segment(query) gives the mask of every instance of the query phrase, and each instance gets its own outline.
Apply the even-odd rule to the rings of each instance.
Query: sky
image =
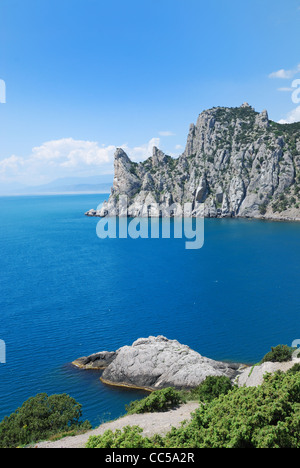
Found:
[[[175,157],[183,152],[190,123],[195,122],[202,111],[215,106],[237,107],[246,101],[258,111],[267,109],[272,120],[283,122],[300,121],[300,45],[300,0],[147,0],[0,0],[0,182],[1,186],[39,185],[61,177],[89,176],[113,173],[113,157],[116,147],[123,147],[134,161],[140,161],[150,156],[154,145]]]

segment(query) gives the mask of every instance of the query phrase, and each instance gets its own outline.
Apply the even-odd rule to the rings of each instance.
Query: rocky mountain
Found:
[[[300,123],[290,124],[280,124],[269,120],[267,110],[258,113],[246,103],[238,108],[214,108],[200,113],[197,123],[190,126],[185,152],[177,159],[168,156],[157,148],[153,148],[153,156],[140,164],[132,162],[122,149],[116,150],[114,168],[115,172],[113,186],[109,200],[103,204],[101,210],[92,210],[86,215],[95,216],[173,216],[180,214],[174,204],[182,206],[186,203],[191,203],[190,216],[201,215],[197,208],[198,204],[204,204],[204,213],[206,217],[240,217],[300,220]],[[127,195],[129,202],[129,208],[120,208],[119,200],[122,195]],[[159,212],[151,209],[153,204],[159,204]]]

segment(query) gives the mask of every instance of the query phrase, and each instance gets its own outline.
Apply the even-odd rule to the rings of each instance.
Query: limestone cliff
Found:
[[[148,216],[151,204],[159,204],[159,213],[151,212],[151,216],[169,216],[171,206],[176,203],[182,206],[186,203],[192,203],[191,216],[198,216],[197,203],[204,203],[205,217],[242,217],[278,219],[300,219],[300,123],[282,125],[269,120],[267,111],[259,113],[247,104],[243,104],[240,108],[214,108],[201,113],[196,124],[190,126],[185,151],[178,159],[174,159],[156,148],[153,149],[153,156],[139,164],[132,162],[122,149],[116,150],[114,167],[115,173],[113,186],[109,199],[99,211],[92,210],[86,215],[95,216],[104,216],[109,215]],[[121,195],[127,195],[129,202],[129,208],[120,209],[119,202]],[[175,217],[178,213],[175,208],[170,214]]]

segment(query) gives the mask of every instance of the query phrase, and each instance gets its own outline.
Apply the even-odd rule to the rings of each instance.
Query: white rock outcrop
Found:
[[[113,385],[140,388],[152,390],[170,387],[190,389],[196,387],[200,384],[209,376],[226,376],[233,380],[237,376],[239,365],[215,361],[202,356],[198,353],[187,346],[181,344],[176,340],[170,340],[162,336],[153,337],[143,338],[137,340],[130,346],[125,346],[116,351],[114,356],[108,356],[113,359],[107,365],[102,375],[101,380],[105,383]],[[100,365],[99,369],[103,367],[104,359],[98,360],[99,353],[89,358],[81,358],[73,363],[79,367],[89,369],[91,365],[91,361],[98,361]]]

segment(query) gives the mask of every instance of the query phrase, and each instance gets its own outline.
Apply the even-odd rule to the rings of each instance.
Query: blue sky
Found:
[[[189,126],[203,110],[215,106],[238,106],[247,101],[259,111],[267,108],[273,120],[300,121],[300,109],[291,99],[292,81],[300,77],[299,31],[300,13],[300,0],[209,0],[109,0],[2,0],[0,6],[0,79],[5,80],[7,91],[6,104],[0,104],[0,183],[40,184],[59,177],[99,174],[112,172],[113,153],[116,146],[123,146],[134,159],[139,160],[148,156],[154,143],[170,154],[180,154],[185,144]]]

